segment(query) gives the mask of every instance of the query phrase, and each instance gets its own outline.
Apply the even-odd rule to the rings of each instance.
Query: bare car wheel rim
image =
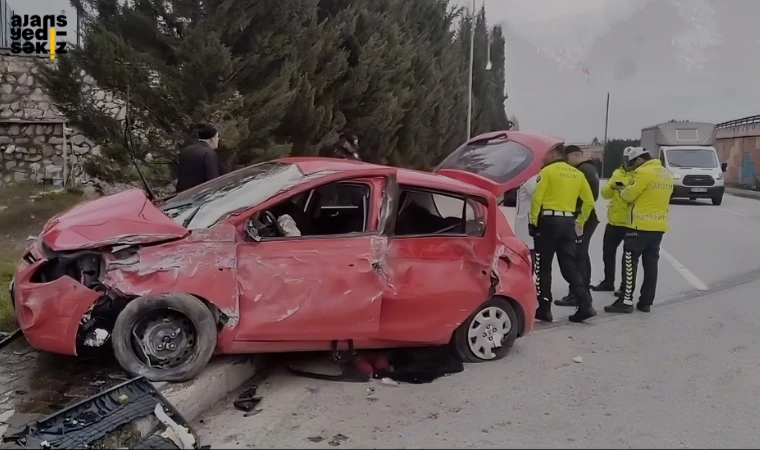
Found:
[[[499,307],[491,306],[480,311],[471,321],[468,332],[468,341],[470,349],[478,358],[485,360],[490,360],[496,358],[495,350],[503,344],[512,327],[512,323],[507,313]]]
[[[195,327],[188,317],[177,311],[167,309],[150,312],[139,319],[132,328],[132,344],[135,354],[142,363],[149,367],[164,369],[171,369],[183,364],[192,356],[197,340]]]

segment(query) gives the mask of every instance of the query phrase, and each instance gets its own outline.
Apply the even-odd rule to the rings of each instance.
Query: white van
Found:
[[[689,122],[673,122],[642,129],[641,145],[651,153],[653,157],[658,157],[666,168],[673,174],[675,184],[672,198],[685,198],[693,200],[702,198],[711,200],[714,205],[721,205],[725,191],[724,174],[727,164],[720,164],[717,152],[713,145],[715,133],[715,125],[707,123]]]

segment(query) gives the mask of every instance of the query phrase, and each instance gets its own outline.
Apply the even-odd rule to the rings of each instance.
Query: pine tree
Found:
[[[333,141],[348,128],[360,137],[363,160],[427,169],[459,146],[466,138],[470,33],[473,20],[447,0],[209,0],[134,0],[126,3],[115,0],[72,0],[84,23],[84,46],[60,58],[57,69],[42,69],[43,80],[72,123],[101,145],[103,157],[91,159],[87,171],[108,180],[133,179],[121,119],[102,115],[81,83],[85,74],[123,100],[129,95],[135,138],[135,155],[147,169],[149,177],[171,181],[178,149],[192,139],[192,124],[208,120],[220,129],[222,147],[229,155],[232,168],[286,155],[313,155],[319,145]],[[505,109],[504,38],[499,26],[488,32],[485,11],[481,9],[475,21],[475,43],[473,133],[509,127]],[[493,67],[486,71],[489,48]],[[458,33],[451,30],[459,20]]]

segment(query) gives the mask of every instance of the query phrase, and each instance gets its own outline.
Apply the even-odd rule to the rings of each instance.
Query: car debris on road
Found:
[[[3,437],[3,441],[13,443],[15,448],[48,448],[65,449],[88,448],[116,448],[115,446],[129,445],[129,448],[178,449],[196,449],[200,447],[192,430],[176,409],[143,377],[138,377],[113,387],[28,425],[20,432]],[[107,438],[125,427],[131,427],[135,429],[148,428],[146,433],[136,431],[126,432],[128,442],[111,442]],[[139,426],[137,421],[141,421],[148,426]]]

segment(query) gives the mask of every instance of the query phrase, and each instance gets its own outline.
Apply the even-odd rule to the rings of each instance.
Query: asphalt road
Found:
[[[640,448],[759,448],[758,420],[760,387],[759,304],[756,293],[760,286],[760,241],[754,235],[760,231],[760,201],[728,196],[720,207],[699,203],[680,203],[672,206],[671,230],[664,238],[658,297],[651,315],[610,316],[601,312],[603,305],[613,302],[612,294],[593,294],[601,316],[582,326],[562,320],[519,340],[509,357],[499,362],[469,365],[463,373],[418,386],[327,382],[274,374],[260,387],[261,413],[247,417],[232,407],[233,395],[223,400],[194,425],[202,442],[216,448],[329,448],[337,446],[360,448],[501,448],[505,447]],[[591,246],[596,282],[601,272],[601,227]],[[554,287],[555,298],[566,290],[556,267]],[[555,308],[555,316],[573,311]],[[599,213],[604,218],[603,201]]]

